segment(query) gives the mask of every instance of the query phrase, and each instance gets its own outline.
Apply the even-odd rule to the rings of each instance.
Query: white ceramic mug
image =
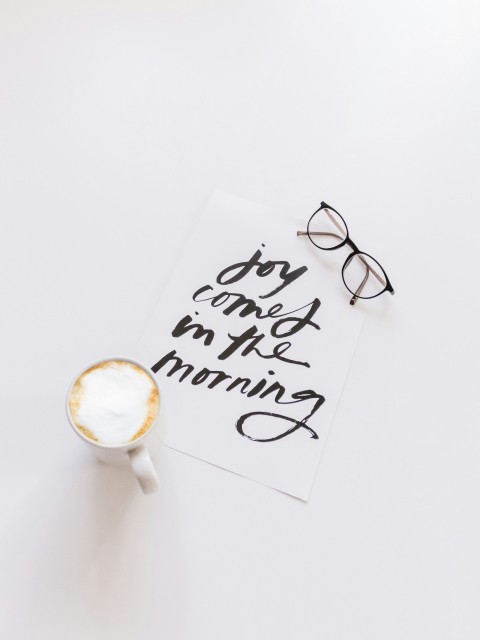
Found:
[[[154,438],[158,438],[158,434],[165,429],[165,414],[162,397],[156,380],[151,371],[138,361],[125,357],[110,357],[93,363],[83,369],[74,379],[68,390],[66,402],[66,408],[68,420],[74,431],[91,450],[97,458],[108,464],[130,466],[135,474],[142,490],[146,494],[154,493],[160,488],[157,474],[148,450],[154,445]],[[157,414],[150,428],[142,435],[133,441],[122,445],[103,444],[93,441],[76,428],[70,412],[69,400],[72,389],[75,383],[84,372],[92,367],[108,361],[122,361],[132,363],[146,372],[153,381],[157,389],[159,398],[159,405]]]

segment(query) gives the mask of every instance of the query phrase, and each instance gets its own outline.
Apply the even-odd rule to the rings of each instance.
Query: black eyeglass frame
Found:
[[[360,250],[357,246],[351,239],[347,223],[341,214],[335,209],[326,203],[322,201],[319,208],[312,214],[307,224],[307,232],[298,231],[296,236],[303,235],[308,235],[309,239],[315,247],[325,251],[333,251],[348,245],[353,251],[348,255],[342,268],[342,279],[344,284],[347,289],[353,296],[350,301],[351,306],[355,304],[358,298],[365,299],[372,299],[379,296],[388,291],[392,295],[394,295],[394,290],[386,273],[381,264],[372,256]],[[366,256],[375,262],[380,268],[385,280],[385,286],[380,292],[372,296],[362,296],[357,294],[362,290],[370,271],[375,275],[380,282],[378,274],[365,262],[364,263],[367,268],[367,274],[364,280],[354,293],[346,283],[344,273],[351,261],[357,255]],[[342,221],[345,227],[346,233],[346,237],[337,245],[333,247],[321,247],[315,243],[311,236],[310,225],[316,214],[323,209],[327,209],[333,211]],[[332,235],[341,239],[341,237],[334,234],[325,234]]]

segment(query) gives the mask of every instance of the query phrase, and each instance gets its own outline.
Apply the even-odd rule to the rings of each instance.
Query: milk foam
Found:
[[[158,411],[158,392],[154,382],[146,372],[132,363],[124,361],[108,361],[95,366],[83,373],[75,383],[69,398],[70,413],[77,428],[89,438],[102,444],[115,445],[125,444],[139,437],[149,429]]]

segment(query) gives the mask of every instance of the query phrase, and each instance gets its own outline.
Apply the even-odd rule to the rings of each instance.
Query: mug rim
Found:
[[[68,420],[71,427],[77,435],[90,445],[96,446],[104,449],[127,450],[135,448],[145,437],[149,435],[154,427],[162,407],[162,398],[160,389],[157,380],[151,371],[142,363],[132,358],[124,356],[115,356],[100,359],[83,368],[74,378],[68,388],[66,399],[66,411]],[[98,442],[89,438],[78,429],[75,424],[71,415],[69,404],[69,400],[71,392],[76,382],[87,370],[105,362],[111,361],[121,361],[130,363],[137,366],[147,373],[154,383],[156,387],[159,399],[159,404],[157,413],[150,427],[140,436],[134,440],[119,444],[107,444]]]

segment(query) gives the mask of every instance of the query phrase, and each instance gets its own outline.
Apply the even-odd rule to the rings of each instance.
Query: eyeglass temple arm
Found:
[[[369,275],[369,270],[368,267],[365,276],[356,291],[352,297],[350,301],[350,305],[354,305],[365,285],[368,279]]]
[[[336,219],[331,213],[328,208],[325,208],[324,210],[331,221],[341,234],[344,234],[344,231]]]
[[[370,272],[376,277],[376,278],[380,283],[382,286],[386,287],[386,283],[384,279],[364,260],[362,256],[359,256],[362,261],[363,262],[367,269],[367,273],[366,278],[368,278],[369,271]],[[363,289],[363,287],[365,285],[361,285]]]
[[[330,232],[316,232],[312,231],[308,232],[304,231],[297,231],[297,236],[314,235],[332,236],[342,241],[344,240],[344,235],[343,237],[334,233]]]

